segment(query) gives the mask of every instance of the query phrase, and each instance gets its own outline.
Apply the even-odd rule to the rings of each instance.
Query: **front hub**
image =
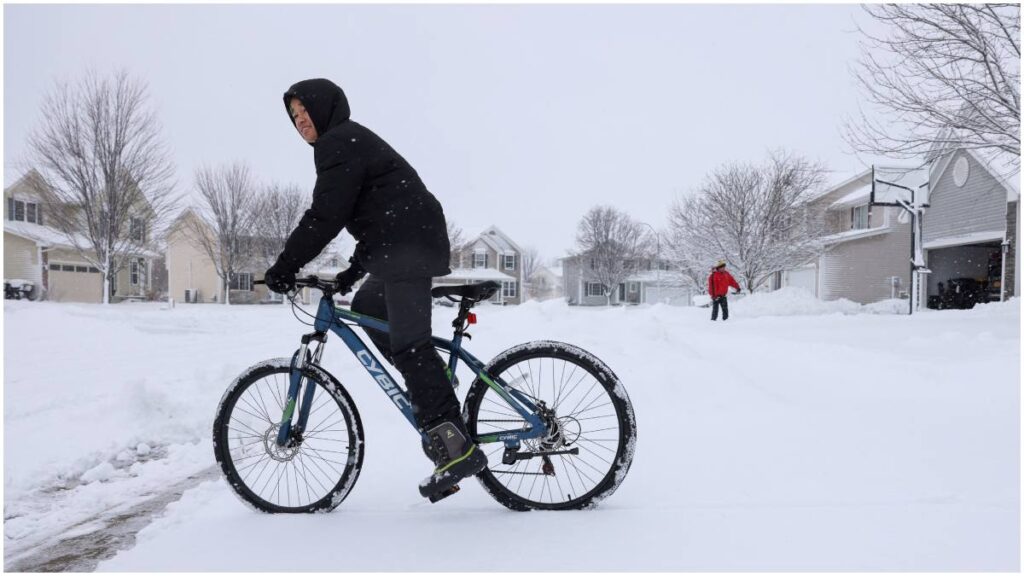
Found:
[[[264,436],[265,449],[267,453],[274,461],[285,462],[292,460],[298,451],[299,444],[291,440],[284,446],[277,445],[277,439],[280,428],[280,425],[274,423],[267,431]]]

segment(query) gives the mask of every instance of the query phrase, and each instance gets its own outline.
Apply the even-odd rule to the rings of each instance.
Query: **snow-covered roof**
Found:
[[[450,281],[483,281],[487,280],[510,281],[517,279],[492,268],[456,268],[448,275],[440,278],[437,280]]]
[[[872,186],[869,184],[859,188],[840,198],[829,206],[829,209],[847,208],[860,205],[869,200]]]
[[[858,239],[884,234],[890,231],[889,226],[881,226],[881,227],[862,229],[856,229],[826,236],[820,239],[826,244],[835,244]]]
[[[863,177],[871,172],[871,168],[854,173],[844,172],[838,173],[833,177],[829,179],[822,189],[815,193],[811,194],[808,198],[809,202],[819,199],[848,185]]]
[[[516,243],[511,240],[508,236],[495,226],[492,225],[483,231],[470,237],[470,244],[480,241],[499,254],[510,253],[515,252],[522,253],[522,251]]]
[[[674,271],[662,270],[646,270],[629,276],[626,281],[633,282],[640,282],[650,285],[672,286],[679,285],[682,283],[678,273]]]
[[[945,237],[928,241],[923,244],[924,249],[934,249],[953,246],[972,244],[984,242],[1001,241],[1004,239],[1004,230],[994,230],[992,231],[985,231],[962,235]]]
[[[43,247],[55,247],[69,249],[77,249],[64,233],[50,227],[22,221],[4,221],[4,231],[32,241]],[[131,251],[132,255],[154,258],[161,256],[161,254],[145,248],[136,248]],[[79,234],[75,238],[81,248],[88,250],[92,243],[86,237]]]
[[[17,221],[4,221],[4,231],[31,240],[44,247],[52,246],[65,247],[73,247],[68,238],[61,232],[55,229],[45,226],[27,222]],[[78,237],[79,243],[85,245],[86,241],[84,237]]]

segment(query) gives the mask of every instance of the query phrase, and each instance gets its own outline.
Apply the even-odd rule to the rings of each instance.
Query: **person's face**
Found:
[[[289,110],[295,126],[297,130],[305,141],[309,143],[313,143],[317,140],[318,136],[316,129],[309,115],[301,101],[297,98],[292,98],[289,104]]]

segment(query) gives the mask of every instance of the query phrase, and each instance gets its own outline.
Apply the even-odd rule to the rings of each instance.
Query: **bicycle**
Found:
[[[475,375],[463,406],[463,418],[474,441],[488,455],[489,466],[476,476],[486,491],[500,503],[513,510],[590,508],[613,493],[623,481],[632,462],[636,439],[635,413],[625,389],[613,372],[596,357],[573,345],[551,341],[538,341],[511,347],[485,365],[461,345],[472,336],[465,330],[477,320],[471,309],[501,288],[498,283],[492,281],[475,284],[434,288],[431,295],[459,304],[451,341],[433,336],[434,347],[448,354],[447,375],[457,387],[456,368],[461,360]],[[299,348],[291,357],[266,360],[246,369],[228,388],[220,401],[213,427],[214,455],[232,489],[243,501],[260,511],[271,513],[327,512],[337,507],[352,490],[360,473],[364,454],[364,435],[357,407],[343,385],[320,364],[329,331],[337,335],[416,430],[410,399],[353,329],[354,325],[387,333],[388,323],[336,306],[332,297],[339,292],[334,281],[311,276],[297,280],[296,289],[308,287],[322,291],[315,318],[297,306],[294,293],[289,295],[294,315],[298,309],[313,319],[313,332],[302,336]],[[459,491],[458,487],[430,497],[432,503]],[[422,431],[425,453],[429,449]]]

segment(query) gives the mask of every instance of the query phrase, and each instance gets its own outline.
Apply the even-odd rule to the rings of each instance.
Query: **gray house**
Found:
[[[563,289],[566,300],[571,305],[594,306],[625,304],[663,303],[686,306],[691,304],[692,295],[697,293],[688,287],[677,272],[671,270],[667,262],[647,259],[637,263],[634,272],[618,285],[609,299],[605,287],[592,275],[593,263],[590,258],[584,255],[568,256],[561,259],[563,274]]]
[[[435,286],[469,283],[491,280],[499,282],[503,289],[491,298],[494,303],[509,304],[520,304],[523,300],[522,256],[523,250],[496,226],[491,226],[474,236],[465,244],[462,250],[453,255],[451,265],[452,271],[450,275],[433,279]]]
[[[900,221],[899,214],[902,208],[895,207],[869,206],[870,199],[872,170],[868,169],[829,187],[809,203],[813,216],[824,219],[827,235],[822,239],[826,248],[822,255],[801,267],[783,272],[780,285],[803,287],[823,300],[847,299],[864,304],[892,298],[907,297],[910,286],[910,257],[911,225]]]
[[[1019,256],[1016,246],[1019,233],[1019,168],[1005,155],[983,151],[962,149],[947,154],[933,161],[930,173],[930,206],[923,216],[923,244],[927,266],[931,271],[925,284],[928,296],[921,301],[935,303],[940,291],[940,282],[944,291],[953,282],[957,284],[967,281],[987,292],[988,301],[1002,300],[1019,294]]]

